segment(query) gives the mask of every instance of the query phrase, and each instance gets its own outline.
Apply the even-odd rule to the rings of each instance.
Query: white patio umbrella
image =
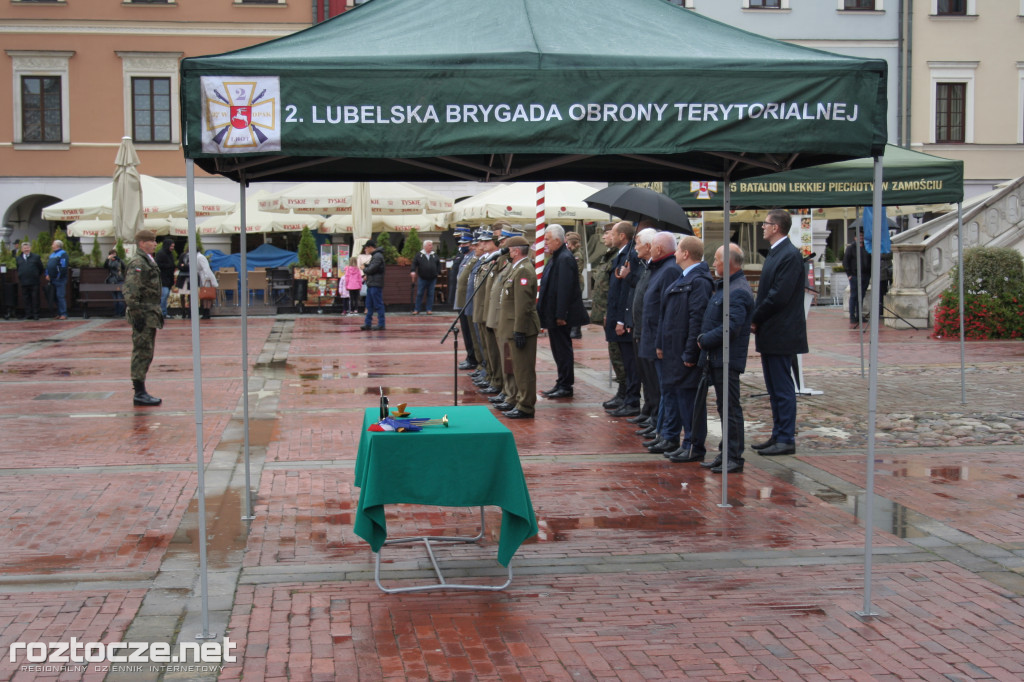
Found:
[[[42,210],[43,220],[72,221],[83,219],[113,220],[113,181],[96,188],[49,206]],[[186,188],[152,176],[140,175],[141,190],[144,199],[142,209],[145,218],[187,217]],[[196,192],[196,215],[202,217],[228,213],[236,208],[236,202],[226,201],[205,193]]]
[[[504,218],[513,222],[535,223],[537,209],[537,183],[511,183],[498,186],[456,203],[452,215],[454,222],[473,224],[487,223],[499,218]],[[608,213],[588,207],[584,200],[595,193],[596,187],[572,181],[546,182],[545,193],[545,218],[548,223],[572,223],[577,220],[608,221]]]
[[[413,228],[420,232],[430,232],[444,230],[449,223],[450,213],[438,213],[407,216],[373,215],[370,220],[373,230],[393,232],[410,232]],[[327,218],[319,228],[320,232],[326,234],[347,234],[355,232],[353,215],[337,214]]]
[[[256,207],[264,211],[289,211],[327,215],[352,213],[357,203],[357,194],[362,188],[368,192],[370,210],[373,215],[411,215],[425,213],[442,213],[452,210],[452,201],[444,196],[409,183],[399,182],[373,182],[365,183],[343,182],[302,183],[267,197]]]
[[[113,220],[89,219],[72,222],[68,225],[67,234],[72,237],[117,237]],[[141,225],[137,229],[145,228],[153,231],[158,235],[174,234],[171,229],[174,221],[184,221],[187,229],[187,219],[148,218],[143,220]],[[131,239],[126,239],[124,243],[128,243],[134,239],[134,234]]]
[[[115,168],[112,184],[112,220],[115,236],[130,244],[135,235],[143,227],[143,196],[140,175],[137,167],[140,162],[130,136],[123,136],[115,160]]]
[[[247,198],[245,215],[246,233],[300,232],[306,226],[312,231],[317,230],[323,222],[323,218],[318,215],[287,213],[276,213],[258,210],[259,201],[266,199],[270,193],[260,190]],[[212,217],[197,225],[197,234],[237,234],[241,232],[242,217],[239,209],[228,214]]]

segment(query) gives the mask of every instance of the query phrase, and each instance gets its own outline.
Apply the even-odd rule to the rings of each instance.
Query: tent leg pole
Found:
[[[205,469],[203,423],[202,379],[199,322],[199,303],[198,296],[190,295],[191,317],[191,333],[192,339],[194,412],[196,436],[197,469],[198,522],[201,606],[201,619],[202,631],[195,639],[211,639],[215,636],[209,632],[206,513],[205,500]],[[186,161],[189,267],[189,292],[198,292],[197,240],[196,235],[194,175],[194,161],[190,158]]]
[[[247,329],[248,291],[246,197],[246,183],[244,169],[240,174],[240,269],[241,329],[241,339],[242,353],[241,357],[242,373],[243,427],[243,447],[245,490],[243,520],[253,520],[251,497],[250,450],[248,384],[248,340]]]
[[[855,614],[863,618],[881,615],[872,608],[871,593],[874,487],[875,437],[876,422],[879,328],[879,315],[875,314],[870,316],[870,343],[867,450],[867,466],[864,513],[865,548],[864,553],[864,597],[862,610]],[[881,156],[874,156],[874,182],[872,235],[871,272],[872,282],[879,282],[881,247],[882,243],[881,232],[883,223],[882,202],[883,165]]]
[[[957,256],[958,268],[959,330],[960,358],[961,374],[961,404],[966,404],[965,369],[965,337],[964,314],[964,268],[962,240],[963,236],[962,229],[963,221],[962,202],[958,202],[957,207],[958,238],[957,243],[958,258]]]
[[[730,263],[731,259],[730,236],[730,223],[731,195],[729,173],[723,179],[723,284],[722,325],[723,352],[721,411],[722,453],[722,496],[719,508],[731,508],[728,497],[729,440],[729,369],[730,339]]]

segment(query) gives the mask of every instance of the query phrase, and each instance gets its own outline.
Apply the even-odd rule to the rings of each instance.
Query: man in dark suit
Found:
[[[764,238],[772,245],[762,268],[750,331],[755,335],[755,348],[761,355],[763,372],[771,406],[773,425],[770,440],[750,446],[760,454],[767,456],[795,454],[796,392],[792,371],[792,355],[808,353],[808,347],[804,309],[804,268],[801,253],[788,237],[792,222],[790,214],[784,210],[776,209],[769,212],[762,226]]]
[[[553,358],[557,369],[557,381],[552,389],[542,393],[549,399],[573,397],[574,373],[574,358],[570,329],[589,322],[583,304],[576,263],[571,253],[565,245],[564,229],[558,225],[550,225],[545,232],[545,249],[550,255],[541,279],[538,306],[538,312],[542,327],[547,329]]]
[[[627,305],[632,299],[642,269],[633,242],[635,228],[630,222],[622,221],[613,225],[611,241],[617,253],[613,260],[609,283],[605,325],[606,341],[618,343],[621,351],[625,373],[625,386],[622,405],[609,413],[612,417],[632,417],[640,414],[640,376],[633,347],[633,334],[632,325],[627,313]]]
[[[17,274],[22,293],[26,319],[39,320],[39,292],[41,277],[46,272],[40,257],[36,254],[31,253],[31,242],[26,240],[21,243],[21,253],[17,258]]]

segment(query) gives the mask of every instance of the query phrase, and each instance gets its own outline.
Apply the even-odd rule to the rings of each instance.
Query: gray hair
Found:
[[[554,224],[547,227],[545,231],[545,235],[549,235],[563,242],[565,241],[565,233],[564,228],[560,225]]]
[[[424,247],[429,244],[429,245],[433,245],[433,240],[425,240],[424,242],[423,240],[422,246]]]
[[[58,245],[62,249],[64,245],[62,241],[60,240],[54,240],[54,242],[53,243]]]
[[[671,253],[675,251],[676,247],[676,241],[674,235],[669,232],[656,232],[652,239],[652,244],[661,248],[664,253]]]
[[[636,233],[636,242],[640,244],[653,244],[654,236],[659,233],[655,228],[645,228]]]

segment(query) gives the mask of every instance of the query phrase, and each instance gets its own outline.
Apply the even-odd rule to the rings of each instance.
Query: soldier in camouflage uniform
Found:
[[[161,285],[160,270],[153,257],[156,246],[156,234],[149,230],[141,230],[136,235],[136,252],[127,263],[123,294],[127,308],[126,316],[133,329],[132,339],[131,376],[135,393],[133,401],[135,405],[152,406],[161,404],[161,399],[148,395],[145,385],[146,376],[154,355],[156,331],[163,327],[164,318],[160,311]]]
[[[576,232],[565,232],[566,246],[571,253],[576,263],[577,267],[580,290],[582,293],[585,289],[585,275],[586,257],[581,246],[581,236]],[[577,326],[570,329],[570,338],[575,339],[582,339],[581,328]]]
[[[602,241],[608,249],[599,259],[593,270],[594,274],[594,284],[592,294],[591,324],[603,325],[607,307],[607,299],[613,261],[617,251],[611,247],[611,228],[615,223],[609,223],[603,228]],[[602,405],[606,408],[615,409],[622,404],[622,399],[625,393],[625,370],[620,348],[618,343],[608,343],[609,355],[618,387],[616,395]]]

